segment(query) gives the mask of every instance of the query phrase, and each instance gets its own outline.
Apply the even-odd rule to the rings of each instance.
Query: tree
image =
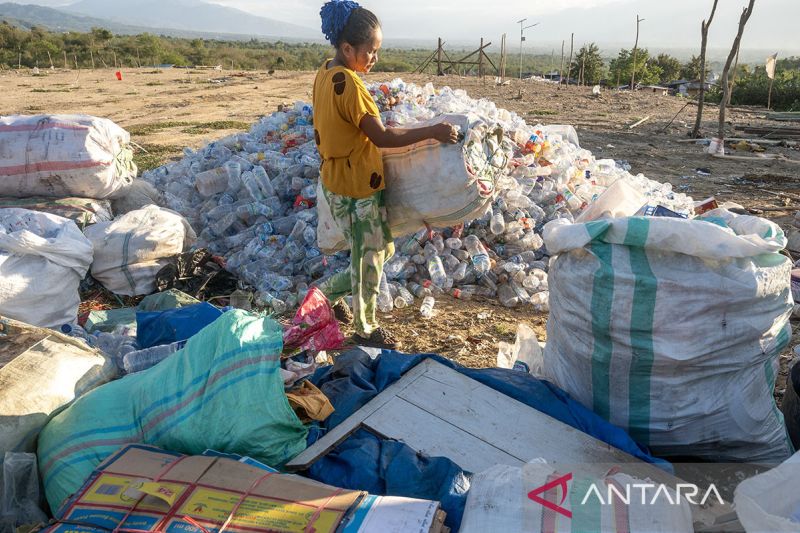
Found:
[[[714,0],[711,13],[707,21],[703,20],[701,24],[701,51],[699,59],[700,69],[700,89],[698,97],[698,108],[694,127],[691,133],[691,137],[696,138],[700,138],[700,130],[704,105],[706,76],[706,52],[709,28],[712,22],[718,4],[718,0]]]
[[[677,80],[681,75],[682,65],[678,59],[667,54],[662,53],[658,55],[652,64],[655,66],[660,67],[662,71],[660,81],[663,84]]]
[[[202,39],[192,39],[189,43],[189,48],[186,52],[185,55],[190,65],[205,65],[207,62],[208,52]]]
[[[570,67],[569,77],[578,79],[584,83],[593,84],[598,84],[603,77],[605,65],[600,53],[599,47],[593,42],[588,45],[584,45],[577,54],[574,61]]]
[[[695,56],[693,55],[691,59],[684,64],[681,69],[680,77],[687,80],[699,80],[702,74],[702,64],[700,56]]]
[[[659,83],[662,73],[662,69],[650,60],[648,49],[638,49],[636,56],[636,66],[635,70],[637,79],[639,84],[647,85]],[[634,62],[632,50],[621,49],[617,58],[610,61],[609,68],[612,79],[619,80],[628,80],[633,75],[634,69]]]
[[[724,138],[725,130],[725,118],[727,102],[729,98],[730,89],[729,82],[729,71],[739,48],[744,30],[747,23],[753,12],[755,0],[749,0],[748,6],[744,8],[739,22],[738,31],[729,54],[722,73],[721,85],[723,93],[719,112],[719,124],[718,137],[721,143]]]

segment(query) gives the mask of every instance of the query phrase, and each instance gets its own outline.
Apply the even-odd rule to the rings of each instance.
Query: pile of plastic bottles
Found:
[[[590,152],[580,148],[572,127],[529,126],[514,113],[496,107],[492,101],[471,99],[464,91],[394,82],[369,86],[387,125],[411,124],[445,113],[471,114],[500,129],[516,148],[508,167],[495,184],[497,195],[487,215],[457,228],[445,228],[432,233],[425,229],[396,242],[397,253],[386,265],[378,306],[384,312],[413,305],[421,298],[421,315],[431,317],[436,298],[446,293],[455,298],[496,297],[505,307],[530,306],[546,311],[548,296],[547,273],[548,255],[540,235],[544,223],[557,218],[572,219],[616,180],[623,179],[647,197],[649,202],[683,214],[692,213],[692,199],[672,191],[671,186],[631,174],[614,160],[596,160]],[[315,145],[311,106],[300,103],[261,119],[248,133],[229,136],[195,152],[187,148],[183,159],[145,173],[143,177],[163,193],[168,207],[184,215],[199,234],[198,244],[225,258],[227,268],[256,290],[255,303],[282,313],[302,300],[312,282],[348,267],[348,251],[325,257],[316,246],[316,190],[320,161]]]

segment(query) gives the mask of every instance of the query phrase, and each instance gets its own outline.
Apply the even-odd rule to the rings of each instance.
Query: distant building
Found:
[[[647,91],[651,92],[655,94],[660,94],[666,96],[670,93],[670,89],[668,87],[656,85],[637,85],[637,90],[642,91]]]
[[[700,80],[687,80],[683,79],[675,81],[666,84],[666,87],[670,90],[672,94],[680,94],[693,97],[698,94],[702,85]],[[705,81],[705,90],[707,91],[711,88],[716,86],[716,83]]]

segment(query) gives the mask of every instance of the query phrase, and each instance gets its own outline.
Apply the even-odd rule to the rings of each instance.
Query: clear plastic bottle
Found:
[[[423,300],[422,304],[420,308],[420,312],[421,316],[425,319],[431,319],[433,316],[433,312],[435,304],[435,299],[431,296],[426,296]]]
[[[247,192],[251,200],[257,202],[264,202],[264,197],[256,181],[252,171],[246,171],[241,174],[241,181],[244,188]]]
[[[389,313],[393,310],[394,304],[393,298],[392,298],[386,275],[383,273],[379,286],[379,292],[377,302],[378,310],[383,313]]]
[[[228,173],[225,167],[219,167],[207,171],[201,172],[195,175],[195,186],[200,194],[207,197],[223,192],[228,188]]]
[[[454,288],[451,292],[452,298],[463,300],[471,300],[475,296],[474,292],[468,289],[464,289]]]
[[[260,216],[264,216],[270,218],[274,216],[272,208],[259,202],[253,202],[243,205],[239,205],[236,209],[236,213],[240,218],[245,219],[254,218]]]
[[[227,188],[230,191],[237,192],[242,186],[241,178],[242,168],[241,164],[233,159],[231,159],[225,163],[224,167],[228,177]]]
[[[233,211],[226,214],[217,220],[209,223],[208,229],[216,236],[223,236],[228,229],[238,220],[238,214],[234,211]]]
[[[447,281],[447,275],[440,257],[436,255],[428,259],[427,266],[431,281],[439,287],[443,287]]]
[[[63,324],[60,328],[61,332],[72,337],[81,339],[85,342],[90,346],[95,346],[96,338],[88,333],[84,328],[77,324]]]
[[[397,289],[398,294],[395,298],[394,302],[395,308],[402,309],[409,306],[413,304],[414,300],[414,296],[403,286],[399,286]]]
[[[497,288],[497,295],[500,302],[503,306],[510,308],[514,308],[520,305],[520,301],[518,296],[515,290],[508,284],[504,284]]]
[[[268,292],[261,289],[264,287],[278,292],[287,290],[292,287],[292,283],[290,279],[284,276],[282,276],[273,272],[265,272],[261,278],[258,289],[264,292]]]
[[[404,244],[401,249],[401,252],[405,255],[414,255],[420,251],[428,236],[428,232],[427,228],[423,228],[410,237]]]
[[[501,235],[505,230],[505,223],[503,211],[497,208],[491,218],[490,227],[490,231],[495,235]]]
[[[308,224],[303,220],[298,218],[296,222],[288,236],[288,240],[298,242],[304,242],[304,233],[308,226]]]
[[[262,307],[270,307],[275,313],[282,314],[287,310],[287,304],[282,300],[278,298],[266,291],[258,291],[255,298],[256,303]]]
[[[452,237],[445,240],[445,244],[449,249],[454,250],[459,250],[463,248],[463,241],[459,238]]]
[[[131,352],[124,355],[123,360],[123,366],[124,370],[127,374],[131,374],[143,371],[154,366],[168,357],[182,349],[185,345],[187,341],[179,341],[171,344],[162,345]]]
[[[471,235],[464,239],[464,244],[471,257],[474,267],[479,274],[482,274],[490,270],[491,264],[488,254],[479,239],[475,235]]]
[[[436,296],[444,294],[443,287],[436,284],[431,280],[425,280],[422,282],[422,286],[430,291],[430,294]],[[446,284],[446,279],[445,282]]]
[[[468,265],[463,262],[459,262],[459,264],[454,270],[452,276],[455,282],[461,281],[466,277]]]
[[[275,196],[276,194],[274,187],[265,169],[260,164],[253,167],[252,173],[254,180],[262,194],[266,198]]]
[[[252,308],[251,304],[252,294],[251,292],[244,290],[241,286],[229,295],[229,305],[235,308],[250,311]]]
[[[408,282],[407,289],[417,298],[423,298],[432,295],[432,293],[430,289],[423,286],[417,283],[413,282]]]
[[[543,291],[535,294],[530,297],[530,303],[540,312],[549,312],[549,291]]]

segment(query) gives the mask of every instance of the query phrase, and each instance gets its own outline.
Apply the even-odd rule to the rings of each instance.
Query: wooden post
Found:
[[[64,69],[67,70],[68,68],[67,54],[66,50],[63,51],[64,59]]]
[[[79,69],[78,63],[77,56],[75,53],[73,54],[75,65],[76,70],[80,70]]]
[[[21,56],[22,54],[20,49],[18,57],[18,70],[21,70]]]
[[[707,21],[702,21],[701,26],[701,50],[700,55],[701,69],[700,90],[698,96],[698,106],[695,124],[690,136],[693,138],[698,138],[702,135],[700,133],[704,104],[706,76],[706,52],[709,28],[713,20],[717,5],[719,0],[714,0],[711,13]]]
[[[442,65],[442,41],[441,37],[438,38],[437,59],[437,76],[443,76]]]
[[[137,67],[140,68],[141,68],[141,64],[139,52],[139,48],[137,46],[136,50],[137,58]]]
[[[564,60],[565,44],[565,40],[562,40],[561,54],[561,58],[559,74],[559,87],[563,82],[563,76]]]
[[[644,21],[644,19],[641,19],[637,13],[636,18],[636,36],[635,43],[633,51],[633,59],[631,81],[630,86],[630,90],[633,91],[634,89],[635,81],[636,65],[638,49],[639,29],[640,22]]]
[[[772,79],[771,77],[770,80],[768,94],[768,98],[767,109],[770,110],[771,108],[771,95],[773,87],[774,77],[774,75]]]
[[[585,77],[584,79],[585,73],[585,52],[582,57],[580,73],[580,85],[582,86],[584,85]],[[585,44],[584,46],[584,52],[585,50]]]
[[[574,33],[572,33],[571,36],[571,42],[569,58],[567,66],[567,85],[569,85],[570,81],[570,76],[572,59],[573,55],[574,43]]]
[[[90,47],[90,57],[91,61],[92,69],[95,69],[95,64],[92,49],[92,47]]]
[[[478,55],[478,76],[483,79],[483,58],[484,54],[483,52],[484,40],[485,39],[481,38],[480,45],[480,51]]]
[[[54,70],[54,66],[52,58],[50,53],[48,49],[47,54],[50,62],[51,68],[51,70]]]
[[[501,46],[499,66],[498,73],[498,77],[501,84],[504,80],[503,70],[504,68],[504,63],[505,41],[505,33],[501,37]]]
[[[112,51],[114,59],[114,67],[116,70],[117,66],[117,61],[116,52],[114,51]]]

